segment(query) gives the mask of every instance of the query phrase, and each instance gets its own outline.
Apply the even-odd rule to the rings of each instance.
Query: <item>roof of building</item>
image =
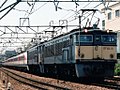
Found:
[[[120,2],[116,2],[118,3],[113,4],[107,7],[110,7],[107,9],[113,8],[115,6],[120,5]],[[106,8],[102,8],[101,11],[106,10]]]

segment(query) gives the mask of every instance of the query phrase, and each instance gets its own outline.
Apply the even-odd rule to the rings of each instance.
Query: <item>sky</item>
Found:
[[[26,19],[24,23],[23,21],[25,20],[23,19],[20,20],[20,18],[29,18],[29,22],[30,26],[34,26],[45,25],[49,26],[51,21],[55,22],[50,24],[59,25],[59,20],[66,20],[68,21],[68,25],[79,25],[79,21],[78,16],[81,15],[82,15],[80,9],[93,9],[93,8],[101,10],[104,6],[103,4],[100,4],[100,2],[79,2],[76,4],[75,2],[69,3],[71,2],[60,2],[59,1],[57,10],[56,12],[55,3],[57,6],[57,3],[49,2],[21,2],[15,6],[9,13],[0,20],[0,26],[17,26],[21,25],[24,26],[28,25],[28,21]],[[98,13],[97,11],[93,18],[93,23],[95,23],[100,17],[100,22],[99,27],[102,28],[102,24],[101,23],[104,18],[104,13],[102,13],[99,11]],[[0,8],[0,10],[1,10],[7,6],[17,1],[15,0],[8,0],[3,7]],[[86,18],[83,22],[82,20],[82,26],[84,26],[87,20]],[[7,9],[2,12],[0,12],[0,16],[2,16],[7,10]],[[5,0],[4,1],[0,1],[0,5],[1,5]],[[46,27],[44,28],[40,28],[41,31],[45,29]],[[14,37],[11,35],[9,35],[9,37]],[[6,37],[6,35],[1,36],[4,37]],[[71,29],[75,28],[74,26],[73,28],[69,28]],[[10,47],[6,47],[9,49],[10,49]],[[82,19],[85,17],[86,17],[85,15]],[[31,36],[33,37],[36,35]],[[2,44],[0,44],[0,45],[4,45]],[[14,49],[16,48],[11,48]],[[98,4],[98,8],[97,6]],[[0,29],[1,31],[1,27]],[[24,35],[23,37],[25,37]]]
[[[91,2],[87,3],[87,2],[85,3],[81,2],[77,3],[79,4],[79,7],[78,5],[76,9],[76,5],[73,1],[72,3],[68,2],[60,2],[58,5],[58,7],[63,8],[61,9],[58,8],[56,12],[54,3],[50,2],[35,2],[37,3],[32,2],[26,3],[28,2],[21,2],[16,6],[15,7],[15,8],[8,13],[1,21],[0,19],[0,25],[19,25],[19,18],[24,18],[28,16],[30,20],[30,24],[33,25],[48,25],[51,20],[54,20],[56,22],[60,20],[61,19],[70,19],[72,18],[68,18],[72,15],[76,13],[74,12],[82,8],[93,8],[100,3],[89,3]],[[16,1],[14,0],[8,0],[10,1],[5,4],[7,7],[7,4],[10,5],[10,3],[14,3]],[[29,14],[25,12],[30,12],[31,9],[33,5],[31,4],[35,4],[32,10],[33,13],[28,15]],[[5,7],[4,5],[3,7]],[[4,13],[3,11],[2,13]]]

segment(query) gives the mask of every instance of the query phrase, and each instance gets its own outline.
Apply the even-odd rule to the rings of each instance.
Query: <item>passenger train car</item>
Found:
[[[2,65],[5,66],[10,67],[14,67],[12,66],[17,67],[23,69],[27,69],[28,65],[27,64],[27,52],[25,52],[20,54],[16,56],[14,56],[12,57],[7,59],[7,60],[2,61]]]
[[[69,76],[74,77],[79,77],[77,78],[84,77],[110,77],[114,76],[114,68],[116,61],[117,63],[116,54],[116,42],[117,35],[115,32],[109,31],[101,30],[98,28],[83,28],[81,29],[75,29],[65,34],[55,37],[52,39],[41,43],[31,48],[26,51],[27,55],[26,54],[27,57],[25,61],[27,64],[30,72],[32,72],[49,75]],[[9,61],[9,59],[5,61],[4,60],[4,65],[11,65],[16,66],[20,65],[21,67],[20,60],[17,59],[18,61],[13,60]]]

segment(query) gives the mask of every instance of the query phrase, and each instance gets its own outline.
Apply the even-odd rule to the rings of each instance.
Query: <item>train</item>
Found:
[[[7,68],[7,66],[13,68],[17,68],[17,67],[23,70],[26,71],[27,67],[28,69],[27,62],[27,52],[23,52],[25,53],[20,53],[20,54],[9,58],[3,61],[2,62],[2,66],[6,66]],[[26,70],[24,70],[24,69],[25,69]]]
[[[85,28],[80,28],[74,29],[69,32],[62,34],[51,39],[47,41],[40,42],[40,43],[30,48],[26,51],[25,52],[13,57],[7,59],[2,62],[2,65],[8,67],[20,67],[32,72],[40,74],[49,75],[56,75],[66,77],[64,76],[71,77],[75,77],[79,78],[88,77],[96,78],[113,77],[114,75],[114,68],[117,61],[116,49],[117,45],[117,33],[110,30],[102,30],[97,27],[87,27]]]

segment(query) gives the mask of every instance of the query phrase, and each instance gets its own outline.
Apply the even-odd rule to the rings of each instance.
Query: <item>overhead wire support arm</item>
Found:
[[[38,33],[38,32],[34,30],[34,29],[29,26],[27,27],[29,28],[36,33]]]

